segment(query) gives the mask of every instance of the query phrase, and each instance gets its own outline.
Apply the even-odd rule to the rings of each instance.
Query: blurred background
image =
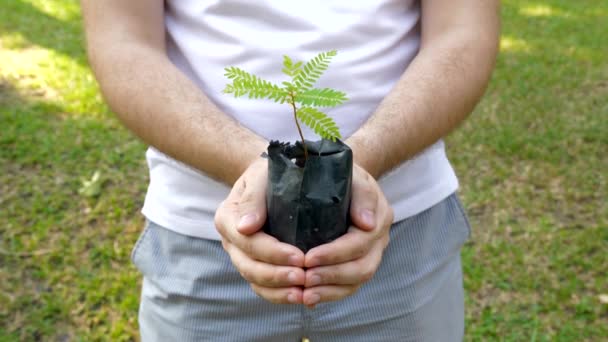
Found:
[[[608,0],[504,1],[503,6],[503,29],[498,66],[486,96],[466,124],[447,139],[448,153],[461,179],[461,193],[473,226],[473,234],[463,251],[467,297],[467,340],[544,341],[608,341]],[[140,212],[148,177],[144,157],[145,147],[121,126],[103,102],[86,61],[78,0],[0,0],[0,341],[136,340],[140,277],[128,258],[144,222]]]

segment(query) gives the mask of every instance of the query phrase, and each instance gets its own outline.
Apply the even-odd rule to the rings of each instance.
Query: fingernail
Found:
[[[289,284],[290,283],[295,283],[297,280],[297,274],[296,276],[295,272],[289,272],[288,277]]]
[[[297,296],[295,294],[291,293],[289,293],[287,299],[289,300],[287,301],[294,304],[297,303]]]
[[[257,215],[252,213],[242,216],[238,224],[237,228],[241,228],[249,226],[253,224],[257,221]]]
[[[317,294],[312,294],[309,298],[307,305],[312,305],[310,306],[317,304],[320,300],[320,296]]]
[[[367,226],[374,227],[375,225],[375,219],[374,214],[371,210],[367,209],[366,209],[361,212],[362,220]]]
[[[321,283],[321,279],[320,276],[316,275],[312,275],[310,279],[310,286],[315,286],[320,284]]]

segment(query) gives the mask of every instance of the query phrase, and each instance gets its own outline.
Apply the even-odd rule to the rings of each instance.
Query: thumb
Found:
[[[263,227],[267,215],[256,213],[251,212],[249,213],[242,214],[238,224],[237,225],[237,231],[245,235],[250,235],[258,231]]]
[[[376,214],[378,202],[378,198],[377,187],[373,185],[374,180],[368,173],[362,170],[358,170],[358,172],[354,172],[353,176],[351,205],[350,212],[353,223],[357,228],[368,231],[373,230],[376,226]]]
[[[238,210],[240,217],[237,226],[237,231],[246,235],[250,235],[260,230],[263,226],[266,220],[267,214],[266,197],[267,171],[258,169],[251,171],[252,175],[243,179],[243,187],[242,192],[238,201]]]

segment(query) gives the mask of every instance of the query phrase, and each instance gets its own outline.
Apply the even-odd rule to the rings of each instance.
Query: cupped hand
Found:
[[[236,182],[226,200],[220,204],[215,216],[215,225],[222,238],[222,245],[230,256],[232,262],[241,275],[249,282],[255,293],[267,300],[274,303],[290,303],[295,304],[302,303],[303,293],[302,287],[305,283],[304,258],[304,253],[294,246],[281,242],[260,230],[265,222],[267,213],[265,198],[268,174],[268,167],[267,160],[261,158],[252,163]]]
[[[304,264],[306,268],[305,287],[303,294],[303,303],[311,308],[318,303],[339,300],[355,293],[364,283],[372,278],[380,264],[384,250],[388,244],[390,228],[393,220],[393,211],[375,179],[361,167],[355,165],[353,171],[352,196],[350,213],[353,225],[346,234],[331,242],[311,249],[305,256]]]

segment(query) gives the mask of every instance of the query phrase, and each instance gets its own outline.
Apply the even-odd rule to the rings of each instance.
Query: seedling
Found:
[[[314,85],[328,68],[331,60],[337,54],[336,50],[320,53],[308,62],[295,61],[287,55],[283,57],[283,73],[290,78],[280,86],[233,66],[225,68],[225,76],[232,81],[224,88],[224,93],[231,94],[238,98],[246,95],[251,99],[265,99],[290,106],[301,141],[301,145],[275,141],[270,142],[267,149],[268,167],[268,185],[266,194],[267,212],[267,223],[264,227],[264,232],[282,241],[296,246],[305,252],[314,247],[331,241],[344,234],[350,225],[349,218],[349,208],[352,195],[352,179],[353,159],[352,150],[340,140],[341,136],[338,126],[333,119],[319,109],[338,106],[347,100],[345,93],[329,88],[314,88]],[[321,137],[322,141],[305,141],[300,122],[305,124]]]
[[[322,138],[334,141],[342,138],[338,127],[334,120],[317,108],[328,108],[338,106],[347,100],[346,93],[330,88],[313,88],[316,82],[328,68],[332,58],[337,55],[337,51],[322,52],[305,64],[301,61],[294,61],[288,56],[284,55],[282,72],[292,80],[282,82],[282,87],[243,70],[233,66],[225,68],[225,76],[232,81],[222,92],[232,94],[237,98],[247,95],[251,99],[268,99],[281,104],[286,103],[291,107],[304,150],[305,159],[308,160],[308,152],[299,121],[300,120]]]

